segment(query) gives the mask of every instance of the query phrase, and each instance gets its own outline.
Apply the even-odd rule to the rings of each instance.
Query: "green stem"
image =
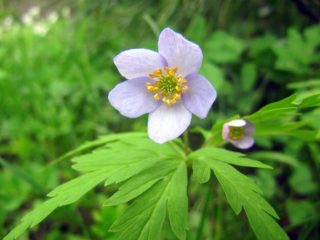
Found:
[[[214,230],[215,234],[214,240],[219,239],[221,239],[221,235],[222,217],[222,197],[221,197],[223,193],[222,194],[221,186],[219,186],[217,190],[217,203],[216,218]]]
[[[93,237],[90,231],[90,227],[88,227],[86,222],[83,216],[79,207],[80,206],[76,207],[78,221],[80,226],[83,231],[83,233],[87,239],[94,239],[91,237]]]
[[[224,145],[226,143],[222,141],[214,143],[213,142],[214,138],[218,136],[217,135],[216,133],[212,133],[210,137],[209,135],[209,138],[202,144],[202,148],[210,146],[216,147],[220,147]]]
[[[185,131],[183,134],[184,149],[186,154],[190,153],[191,149],[190,151],[189,142],[189,138],[188,131]]]
[[[197,233],[195,240],[201,240],[204,238],[202,238],[204,226],[208,211],[210,202],[211,200],[212,195],[211,194],[212,187],[211,180],[208,184],[208,188],[207,190],[206,197],[202,214],[199,225]]]

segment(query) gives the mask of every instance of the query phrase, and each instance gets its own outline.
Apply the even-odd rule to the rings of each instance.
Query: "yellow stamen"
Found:
[[[153,92],[155,87],[153,86],[147,86],[147,90],[150,92]]]
[[[149,74],[149,77],[152,78],[157,78],[162,76],[162,70],[160,69],[156,69],[153,73]]]
[[[181,98],[181,94],[177,94],[177,92],[174,96],[175,101],[176,100],[180,100]]]
[[[167,98],[165,97],[163,97],[162,100],[165,104],[167,102]]]
[[[156,100],[159,100],[161,97],[162,96],[158,93],[157,92],[154,96],[155,101]]]
[[[189,90],[187,85],[187,81],[181,75],[177,74],[179,68],[175,67],[170,67],[166,66],[162,69],[157,69],[148,76],[155,81],[146,83],[146,87],[149,92],[155,93],[153,96],[155,100],[162,100],[166,105],[170,106],[174,104],[181,99],[182,92]]]

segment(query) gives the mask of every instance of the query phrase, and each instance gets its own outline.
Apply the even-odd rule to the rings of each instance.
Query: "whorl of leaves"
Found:
[[[74,169],[81,173],[80,176],[61,185],[48,194],[48,199],[25,215],[20,222],[4,239],[8,240],[17,238],[29,228],[36,226],[58,207],[74,203],[89,191],[102,182],[107,187],[112,184],[118,184],[118,190],[104,202],[104,206],[113,206],[126,203],[130,204],[109,230],[115,232],[119,240],[148,240],[161,239],[164,222],[168,221],[172,231],[178,239],[186,239],[188,224],[188,203],[187,188],[188,182],[187,165],[188,161],[192,160],[194,177],[200,183],[208,182],[212,170],[220,183],[233,210],[238,214],[244,209],[248,217],[251,227],[259,239],[287,239],[285,232],[279,227],[274,218],[278,218],[277,214],[269,204],[262,198],[260,189],[247,177],[235,169],[232,165],[260,168],[271,168],[263,163],[246,158],[244,155],[217,148],[204,148],[194,152],[187,157],[182,149],[178,140],[173,142],[161,145],[152,142],[145,134],[135,133],[106,136],[92,143],[87,143],[76,150],[67,154],[67,156],[75,155],[92,148],[97,147],[94,151],[79,156],[72,159]]]

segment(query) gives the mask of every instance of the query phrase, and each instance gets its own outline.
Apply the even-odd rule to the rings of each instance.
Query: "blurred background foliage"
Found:
[[[107,102],[107,92],[117,83],[123,80],[114,67],[112,59],[120,51],[130,48],[157,48],[157,35],[164,27],[169,26],[196,42],[203,48],[204,61],[201,71],[213,84],[218,92],[218,98],[207,120],[193,119],[193,126],[200,126],[209,129],[218,119],[225,119],[237,114],[244,115],[252,113],[264,105],[296,93],[305,95],[320,91],[320,3],[316,0],[271,1],[189,0],[131,1],[127,0],[37,1],[0,0],[0,222],[0,237],[4,235],[32,204],[45,196],[47,192],[59,184],[75,175],[67,161],[51,164],[62,154],[86,141],[103,134],[133,130],[145,130],[146,116],[134,121],[120,116]],[[248,152],[252,157],[273,165],[274,171],[261,170],[248,172],[261,186],[265,196],[281,215],[281,224],[292,239],[319,239],[320,148],[319,143],[302,137],[294,138],[277,135],[273,137],[257,136],[257,145]],[[115,208],[101,208],[106,192],[101,188],[85,197],[77,206],[61,209],[22,239],[114,239],[107,229],[121,211],[121,207]],[[236,217],[227,205],[220,188],[216,188],[211,211],[213,218],[205,224],[205,239],[255,239],[246,222],[241,220],[244,216]],[[298,120],[309,129],[320,134],[320,109],[316,108],[301,113]],[[197,228],[204,199],[191,195],[190,234]],[[202,140],[198,133],[193,133],[190,141],[196,148]],[[205,190],[197,189],[200,194]]]

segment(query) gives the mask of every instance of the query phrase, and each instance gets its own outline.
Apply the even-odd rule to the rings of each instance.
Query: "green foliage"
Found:
[[[192,238],[198,231],[204,199],[203,186],[198,184],[209,182],[212,169],[203,161],[191,160],[194,181],[188,181],[189,203],[189,231],[186,232],[184,194],[183,159],[186,155],[178,142],[157,146],[144,138],[145,134],[112,134],[125,131],[145,131],[145,117],[133,120],[124,119],[106,103],[106,93],[121,79],[112,62],[113,57],[123,49],[139,47],[157,49],[157,35],[161,29],[168,26],[182,33],[203,48],[204,60],[200,72],[216,87],[218,98],[206,119],[193,118],[193,128],[190,137],[190,149],[198,149],[204,140],[202,147],[223,147],[225,143],[220,136],[223,123],[242,116],[256,124],[255,146],[249,150],[249,157],[217,149],[214,153],[220,179],[225,180],[219,170],[226,168],[230,179],[233,173],[242,180],[244,175],[229,169],[230,164],[261,166],[258,162],[247,161],[252,158],[271,165],[273,170],[241,168],[241,172],[254,180],[277,210],[287,233],[293,238],[314,239],[318,237],[319,219],[312,214],[319,212],[319,142],[320,136],[319,25],[310,25],[311,20],[299,11],[293,2],[275,1],[246,3],[226,1],[163,0],[159,1],[95,1],[84,0],[80,2],[41,3],[41,14],[33,18],[32,24],[26,24],[22,19],[28,12],[28,1],[0,1],[0,180],[1,184],[0,195],[0,239],[31,205],[35,207],[12,234],[18,234],[38,222],[56,207],[76,201],[77,206],[64,207],[52,213],[50,219],[20,238],[73,239],[117,239],[124,231],[116,231],[117,235],[106,230],[119,215],[148,194],[160,196],[142,216],[148,224],[126,222],[144,236],[158,233],[153,225],[164,223],[161,237],[165,239]],[[209,212],[203,222],[203,239],[219,238],[224,239],[254,239],[253,233],[243,230],[248,228],[244,213],[235,218],[232,209],[226,207],[220,186],[210,191],[213,204],[207,208]],[[34,199],[44,198],[44,194],[55,188],[47,202],[41,203]],[[81,154],[74,159],[74,172],[64,160]],[[57,11],[58,19],[49,22],[50,11]],[[100,170],[112,167],[120,171],[113,172],[109,169],[104,177]],[[161,198],[164,189],[172,189],[174,185],[175,191],[168,192]],[[69,5],[71,14],[66,14],[63,5]],[[74,178],[56,189],[59,182]],[[311,4],[309,8],[311,14],[316,8]],[[239,201],[245,204],[250,211],[250,203]],[[204,150],[204,154],[210,155],[210,151]],[[254,219],[256,227],[260,220]],[[224,154],[228,158],[218,158]],[[72,195],[64,195],[71,190]],[[105,163],[104,155],[109,156]],[[140,144],[134,144],[137,138]]]
[[[298,193],[302,194],[306,194],[315,192],[317,188],[316,183],[313,181],[310,169],[304,164],[300,164],[293,169],[293,172],[289,180],[289,182],[293,190],[294,190]]]
[[[303,127],[306,125],[303,121],[297,121],[296,118],[300,114],[299,110],[306,108],[315,107],[319,106],[320,102],[320,91],[316,91],[307,94],[303,94],[305,93],[290,96],[277,102],[272,103],[265,106],[260,109],[256,112],[244,118],[254,123],[256,127],[256,135],[271,136],[281,135],[284,136],[291,136],[296,137],[302,139],[306,141],[313,141],[317,139],[317,132]]]
[[[226,150],[210,148],[205,148],[191,153],[189,158],[193,159],[194,162],[200,161],[213,171],[221,185],[226,195],[227,199],[234,212],[238,215],[243,207],[248,217],[250,224],[258,239],[289,239],[286,234],[274,220],[273,218],[279,218],[274,210],[261,196],[262,193],[258,186],[249,178],[238,171],[229,164],[251,167],[269,168],[269,166],[250,159],[244,158],[242,154],[234,153]],[[194,174],[199,174],[199,172],[194,172]]]
[[[82,173],[82,175],[56,188],[48,194],[49,199],[27,214],[21,221],[4,239],[14,239],[18,237],[30,227],[37,225],[53,211],[57,208],[66,205],[74,203],[79,200],[82,196],[99,184],[103,182],[107,186],[124,182],[116,193],[105,202],[106,206],[116,205],[127,202],[133,199],[138,198],[112,227],[112,231],[120,232],[119,239],[129,239],[128,236],[135,240],[140,235],[139,239],[154,239],[160,236],[161,226],[165,218],[165,209],[168,209],[168,215],[173,231],[179,239],[186,239],[186,232],[188,203],[186,194],[187,182],[186,166],[183,160],[183,155],[176,151],[174,144],[160,145],[154,143],[145,136],[139,133],[119,135],[116,139],[115,136],[103,137],[104,142],[108,142],[113,139],[114,141],[90,153],[74,158],[74,169]],[[81,151],[89,146],[94,146],[97,142],[92,143],[88,143],[80,147],[74,152]],[[136,219],[133,223],[134,231],[129,227],[132,223],[132,218]],[[99,139],[99,145],[103,142]],[[143,215],[136,215],[137,212]],[[146,205],[147,201],[151,205]]]
[[[207,54],[208,59],[209,59],[217,63],[230,63],[237,62],[239,59],[241,54],[244,49],[245,46],[242,40],[234,37],[224,32],[220,31],[215,31],[210,37],[207,42],[205,47],[205,51]]]
[[[114,224],[111,228],[111,231],[120,232],[119,239],[161,239],[161,230],[166,216],[166,212],[168,212],[168,217],[173,231],[176,235],[178,239],[186,239],[186,233],[188,214],[188,203],[186,191],[187,187],[187,174],[185,162],[181,162],[174,171],[167,175],[164,175],[162,180],[153,186],[145,193],[136,199]]]
[[[290,222],[292,226],[299,225],[303,223],[309,222],[313,220],[318,220],[316,219],[320,217],[318,216],[317,215],[317,211],[314,204],[312,202],[305,200],[295,201],[289,200],[286,204],[286,208],[287,208],[290,221]]]
[[[305,73],[309,70],[309,65],[313,63],[319,62],[320,58],[320,54],[315,50],[320,46],[320,42],[318,37],[320,33],[320,26],[314,26],[305,30],[303,37],[296,29],[292,28],[288,30],[288,39],[286,44],[280,44],[275,46],[274,50],[278,58],[276,65],[277,69],[283,70],[299,74]]]

